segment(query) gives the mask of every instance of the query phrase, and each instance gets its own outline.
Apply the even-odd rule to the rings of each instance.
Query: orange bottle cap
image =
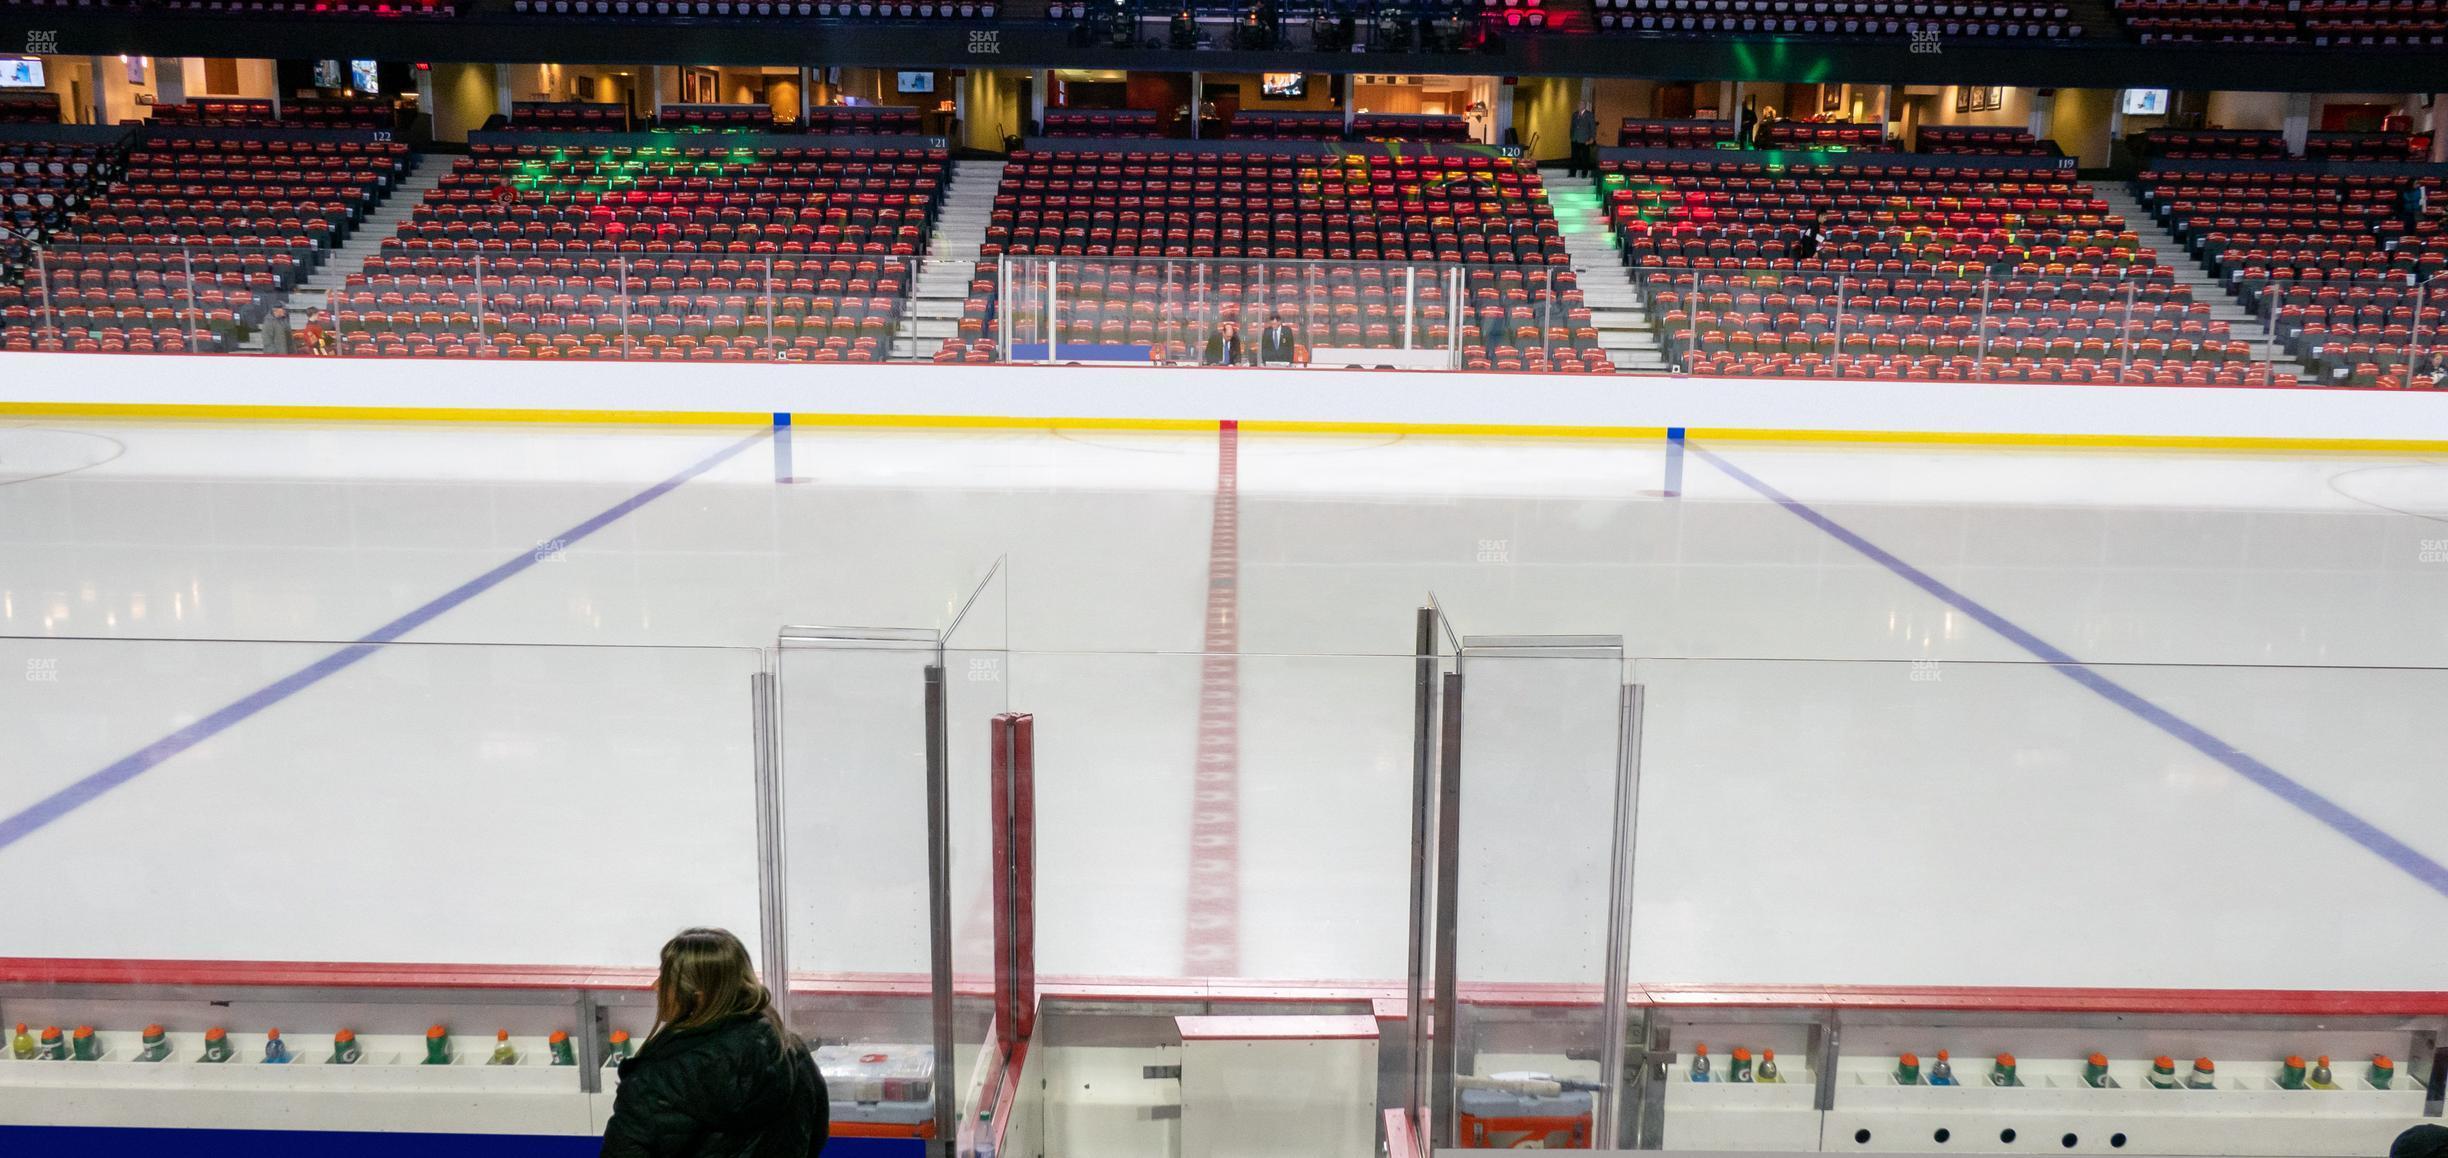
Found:
[[[2331,1063],[2329,1055],[2320,1055],[2317,1060],[2317,1064],[2322,1067],[2329,1067]]]
[[[1949,1051],[1942,1049],[1936,1054],[1939,1061],[1950,1061],[1950,1056]]]
[[[226,1035],[224,1029],[216,1026],[208,1028],[205,1035],[206,1041],[219,1041],[224,1039]]]
[[[15,1024],[15,1033],[22,1035],[28,1032],[28,1028],[26,1023],[21,1022]]]
[[[2107,1060],[2103,1053],[2094,1052],[2089,1056],[2088,1061],[2090,1065],[2097,1066],[2103,1066],[2107,1065]]]
[[[507,1042],[509,1035],[507,1029],[497,1031],[496,1040]]]
[[[2208,1071],[2214,1069],[2214,1064],[2211,1059],[2204,1057],[2200,1057],[2195,1060],[2194,1066],[2197,1070]]]
[[[164,1030],[162,1026],[158,1024],[148,1024],[142,1032],[144,1036],[149,1037],[159,1036],[163,1034]]]
[[[278,1040],[281,1036],[281,1031],[277,1028],[269,1028],[267,1031],[267,1040]]]
[[[2014,1056],[2010,1053],[2000,1053],[1996,1059],[1997,1064],[2005,1066],[2012,1066],[2016,1064]]]
[[[2376,1067],[2386,1069],[2393,1068],[2393,1062],[2391,1058],[2386,1055],[2376,1055],[2373,1060],[2372,1064]]]
[[[554,1044],[558,1044],[564,1042],[569,1038],[565,1031],[556,1030],[551,1033],[548,1039],[549,1043]]]
[[[1747,1048],[1741,1047],[1737,1047],[1734,1051],[1732,1057],[1737,1060],[1746,1061],[1750,1059],[1750,1054]]]
[[[1705,1043],[1699,1043],[1695,1045],[1695,1054],[1699,1056],[1706,1056],[1709,1051]]]
[[[2166,1055],[2161,1055],[2155,1059],[2155,1067],[2162,1069],[2172,1069],[2174,1064],[2172,1058]]]
[[[1773,1049],[1767,1049],[1763,1051],[1763,1060],[1773,1061],[1775,1057]]]
[[[610,1040],[616,1043],[625,1042],[630,1039],[630,1035],[624,1030],[614,1030],[610,1035]],[[1704,1046],[1702,1051],[1705,1052]]]
[[[73,1032],[73,1036],[77,1038],[87,1038],[93,1036],[95,1031],[90,1025],[79,1025]]]
[[[352,1030],[344,1029],[339,1031],[335,1035],[335,1041],[344,1042],[353,1041],[355,1036]]]
[[[46,1038],[55,1038],[60,1036],[62,1032],[59,1027],[53,1026],[49,1026],[44,1029],[43,1034]]]
[[[430,1039],[442,1038],[448,1035],[445,1026],[437,1024],[429,1028],[426,1032],[426,1037]]]
[[[1916,1054],[1908,1052],[1900,1055],[1898,1064],[1916,1066],[1919,1064],[1919,1059]]]
[[[2290,1067],[2300,1068],[2304,1066],[2304,1060],[2299,1056],[2295,1055],[2291,1055],[2287,1057],[2285,1064]]]

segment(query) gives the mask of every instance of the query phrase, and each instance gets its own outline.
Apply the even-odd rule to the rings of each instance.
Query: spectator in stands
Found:
[[[1571,154],[1568,164],[1568,177],[1594,176],[1598,121],[1593,107],[1589,101],[1583,100],[1572,116],[1570,127]]]
[[[1811,225],[1800,231],[1794,242],[1789,247],[1789,253],[1796,261],[1805,261],[1813,259],[1827,236],[1826,217],[1822,214],[1815,218]]]
[[[694,928],[682,931],[663,947],[655,986],[656,1024],[635,1055],[618,1066],[621,1082],[600,1153],[606,1158],[760,1154],[816,1157],[827,1143],[830,1099],[809,1047],[787,1028],[768,991],[756,977],[746,949],[734,935],[722,929]]]
[[[2427,210],[2427,185],[2417,178],[2408,182],[2400,196],[2401,211],[2408,233],[2415,231],[2421,226]]]
[[[1226,320],[1221,322],[1207,340],[1202,360],[1203,365],[1226,366],[1238,364],[1241,360],[1242,351],[1237,325],[1234,321]]]
[[[1752,147],[1758,149],[1767,149],[1772,147],[1772,131],[1779,119],[1777,110],[1772,106],[1766,106],[1760,110],[1753,127],[1750,142]]]

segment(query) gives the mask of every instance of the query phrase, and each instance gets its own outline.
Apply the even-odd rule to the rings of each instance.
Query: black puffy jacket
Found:
[[[822,1078],[807,1048],[782,1048],[772,1023],[759,1014],[741,1014],[689,1030],[664,1032],[619,1066],[621,1080],[600,1153],[606,1158],[813,1158],[823,1149],[829,1126],[829,1101]]]

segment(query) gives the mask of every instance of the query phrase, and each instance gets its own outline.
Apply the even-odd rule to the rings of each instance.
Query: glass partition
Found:
[[[753,678],[764,669],[756,649],[348,643],[13,637],[0,640],[0,710],[21,741],[0,746],[0,846],[13,850],[12,955],[40,957],[652,967],[663,939],[686,925],[721,925],[758,941]],[[620,896],[617,907],[570,905],[582,896]]]

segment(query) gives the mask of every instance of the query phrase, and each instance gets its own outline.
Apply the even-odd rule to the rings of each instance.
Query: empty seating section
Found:
[[[86,142],[23,140],[0,140],[0,283],[10,282],[31,265],[34,245],[63,226],[117,169],[119,152],[115,146]]]
[[[1354,117],[1351,136],[1357,140],[1389,140],[1458,143],[1471,140],[1467,118],[1458,116],[1404,114],[1375,114],[1361,113]]]
[[[1154,139],[1164,135],[1155,111],[1147,110],[1050,110],[1046,111],[1042,126],[1043,134],[1048,137],[1117,139]]]
[[[383,18],[445,18],[457,15],[457,4],[451,0],[151,0],[164,8],[177,11],[242,14],[286,14],[363,16]]]
[[[44,285],[20,285],[1,303],[9,348],[49,348],[56,342],[74,350],[169,352],[224,350],[258,324],[405,171],[410,158],[404,144],[352,141],[256,140],[155,138],[131,151],[123,171],[54,236],[46,254],[48,296],[63,332],[55,338],[20,310],[40,309]]]
[[[1887,38],[1917,35],[1998,39],[2069,39],[2083,35],[2082,25],[2073,18],[2069,5],[2046,0],[1654,0],[1592,0],[1598,24],[1601,29],[1675,35],[1739,33]]]
[[[271,100],[255,99],[227,99],[214,98],[153,106],[148,119],[155,124],[181,126],[230,127],[274,127],[282,124]]]
[[[921,112],[917,108],[865,106],[820,106],[809,108],[805,131],[812,134],[865,135],[919,135],[922,128]]]
[[[755,132],[762,133],[775,131],[775,112],[770,106],[759,104],[665,104],[656,115],[657,126],[664,129]]]
[[[1345,134],[1344,116],[1339,112],[1307,112],[1241,109],[1233,116],[1228,131],[1231,138],[1257,140],[1341,140]]]
[[[2425,159],[2430,141],[2427,136],[2419,140],[2403,132],[2386,132],[2315,132],[2307,135],[2304,157],[2311,160],[2380,161],[2398,162]]]
[[[2448,44],[2448,5],[2438,0],[2303,0],[2299,13],[2307,35],[2317,44],[2367,46],[2436,46]]]
[[[1730,122],[1710,120],[1655,120],[1627,118],[1620,123],[1617,144],[1622,147],[1661,149],[1709,149],[1734,140],[1735,128]]]
[[[375,256],[333,296],[331,322],[343,354],[532,358],[622,358],[707,361],[881,361],[886,355],[942,190],[949,157],[942,149],[707,146],[593,147],[477,144]]]
[[[1915,152],[1934,155],[2051,156],[2051,149],[2024,130],[2001,127],[1924,125],[1917,132]]]
[[[626,132],[629,128],[627,107],[617,104],[582,102],[515,102],[507,127],[513,131],[569,132]]]
[[[2448,281],[2418,292],[2418,285],[2448,270],[2448,229],[2442,229],[2442,178],[2305,172],[2183,172],[2152,170],[2137,179],[2137,194],[2158,220],[2252,311],[2270,322],[2279,342],[2328,381],[2360,385],[2401,385],[2410,346],[2420,367],[2442,345],[2443,314],[2448,312]],[[2418,180],[2430,191],[2429,211],[2412,223],[2407,187]],[[2413,331],[2420,301],[2422,334]]]
[[[2258,159],[2281,160],[2289,156],[2284,136],[2276,131],[2242,130],[2181,130],[2153,129],[2142,135],[2142,151],[2145,156],[2184,160],[2195,159]]]
[[[26,94],[0,94],[0,124],[22,124],[45,125],[61,123],[59,96],[48,92]]]
[[[2299,40],[2300,30],[2288,0],[2114,0],[2114,9],[2128,30],[2141,42],[2196,41],[2247,43],[2291,43]]]
[[[1022,282],[1056,257],[1059,337],[1064,344],[1148,345],[1160,360],[1198,360],[1207,337],[1226,319],[1251,327],[1266,315],[1291,320],[1306,347],[1394,349],[1405,342],[1437,350],[1458,341],[1467,367],[1611,373],[1536,172],[1525,161],[1484,155],[1023,150],[1009,163],[991,213],[976,281],[957,334],[937,355],[938,362],[986,362],[995,359],[997,288],[992,263],[1009,254]],[[1446,281],[1464,265],[1463,302],[1451,302]]]
[[[1898,150],[1896,144],[1888,139],[1883,125],[1834,122],[1812,122],[1779,120],[1766,125],[1761,143],[1766,148],[1803,150],[1840,148],[1850,151],[1890,152]]]
[[[649,17],[672,18],[926,20],[992,20],[998,15],[998,0],[513,0],[512,7],[518,13],[564,17]]]
[[[1671,357],[1692,373],[1715,375],[2252,385],[2258,380],[2250,346],[2231,337],[2096,195],[2068,173],[2026,168],[1923,168],[1883,165],[1769,167],[1763,163],[1611,160],[1601,163],[1609,215]],[[1828,234],[1810,258],[1798,258],[1791,247],[1815,221]]]

